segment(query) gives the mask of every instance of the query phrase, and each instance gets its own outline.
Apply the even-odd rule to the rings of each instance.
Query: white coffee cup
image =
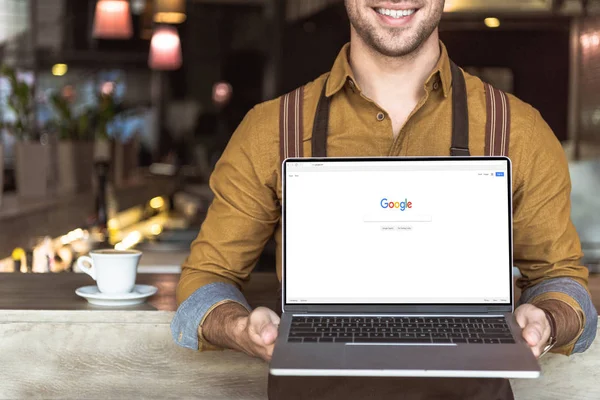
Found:
[[[97,283],[98,288],[100,292],[108,294],[122,294],[131,292],[135,285],[138,264],[142,254],[139,250],[117,250],[107,249],[105,250],[94,250],[89,253],[91,257],[85,256],[79,257],[77,261],[77,266],[84,272],[92,277]]]

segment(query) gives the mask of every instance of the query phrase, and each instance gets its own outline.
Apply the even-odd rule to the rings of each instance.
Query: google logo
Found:
[[[388,208],[392,209],[396,208],[402,210],[400,211],[404,211],[408,208],[411,209],[413,204],[409,201],[406,199],[402,202],[394,202],[392,201],[388,202],[387,198],[383,198],[380,203],[381,207],[384,208]]]

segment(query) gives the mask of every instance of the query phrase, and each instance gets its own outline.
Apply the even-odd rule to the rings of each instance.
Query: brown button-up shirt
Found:
[[[247,115],[234,134],[216,167],[210,181],[215,198],[183,269],[177,292],[179,305],[200,287],[214,282],[225,282],[241,287],[246,283],[267,241],[275,234],[277,245],[277,275],[281,280],[281,166],[279,156],[279,99],[257,105]],[[570,219],[570,180],[567,161],[561,145],[538,111],[513,96],[509,96],[511,111],[511,136],[509,154],[513,164],[514,228],[514,261],[522,274],[517,286],[525,289],[551,278],[568,277],[587,288],[588,270],[580,265],[581,251],[578,235]],[[327,79],[326,95],[332,97],[327,148],[328,156],[448,156],[451,145],[452,89],[449,57],[443,44],[439,62],[424,85],[422,98],[395,139],[392,130],[392,122],[385,110],[364,95],[354,78],[348,59],[349,45],[345,45],[331,71],[305,86],[304,97],[304,155],[310,155],[313,120],[320,94]],[[484,155],[486,108],[484,87],[480,79],[465,73],[468,101],[471,155]],[[579,303],[567,294],[552,291],[545,293],[530,302],[553,299],[562,301],[574,309],[579,317],[581,333],[585,318]],[[574,341],[558,351],[568,353],[572,351]]]

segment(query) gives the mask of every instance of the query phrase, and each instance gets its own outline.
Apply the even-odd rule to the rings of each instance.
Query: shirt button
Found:
[[[439,81],[436,80],[433,85],[433,89],[436,90],[438,90],[439,86]]]
[[[378,121],[382,121],[386,118],[385,117],[384,113],[380,112],[377,115],[377,119]]]

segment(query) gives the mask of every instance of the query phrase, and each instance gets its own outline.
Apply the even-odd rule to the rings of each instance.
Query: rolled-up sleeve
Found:
[[[550,299],[559,300],[569,305],[578,316],[581,325],[576,341],[553,351],[565,354],[585,351],[594,339],[598,320],[597,312],[594,308],[588,288],[588,271],[580,262],[582,256],[581,247],[578,235],[570,217],[570,201],[571,185],[567,160],[562,147],[549,127],[538,112],[531,109],[531,133],[524,141],[518,161],[519,165],[515,178],[514,205],[514,260],[522,275],[517,284],[523,291],[521,301],[534,304]]]
[[[276,191],[277,185],[276,167],[279,153],[276,147],[272,149],[273,143],[264,141],[272,118],[264,119],[256,108],[249,112],[231,138],[210,179],[210,185],[214,198],[198,236],[191,246],[191,253],[182,267],[182,272],[176,292],[178,308],[171,327],[175,342],[185,347],[202,350],[215,348],[204,341],[199,328],[210,312],[219,305],[233,301],[250,308],[240,290],[248,281],[266,243],[272,235],[280,217],[280,208]]]
[[[238,288],[230,284],[218,282],[203,286],[197,290],[180,305],[171,324],[171,329],[172,335],[177,344],[183,347],[195,350],[199,350],[218,349],[210,345],[205,341],[199,328],[208,314],[215,308],[220,305],[231,302],[236,302],[242,305],[250,312],[251,308],[245,298]]]
[[[565,354],[582,352],[588,349],[594,340],[596,335],[597,330],[598,316],[588,292],[581,284],[570,278],[554,278],[540,283],[524,291],[519,302],[536,304],[549,299],[559,300],[568,304],[578,313],[579,320],[582,328],[579,334],[572,343],[569,343],[556,351]]]

